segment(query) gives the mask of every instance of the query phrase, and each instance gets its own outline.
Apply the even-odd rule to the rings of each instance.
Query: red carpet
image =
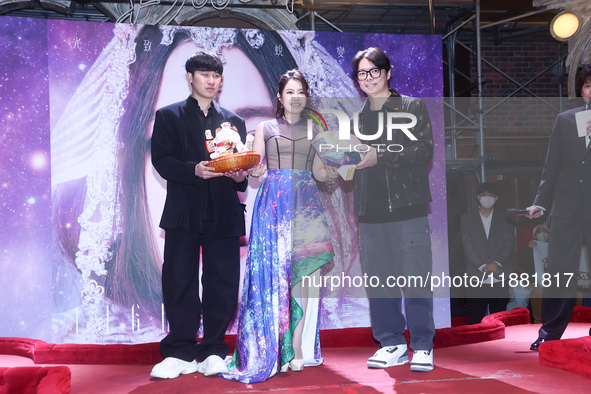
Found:
[[[36,364],[139,364],[152,365],[162,360],[159,350],[158,343],[151,343],[131,345],[58,344],[50,344],[40,340],[20,338],[0,338],[0,354],[18,355],[31,358]],[[518,308],[508,312],[501,312],[485,317],[481,324],[438,329],[434,339],[434,348],[439,348],[500,339],[504,337],[505,326],[529,323],[529,312],[524,308]],[[371,329],[367,327],[320,331],[320,338],[323,348],[360,347],[367,347],[378,346],[371,335]],[[235,336],[227,336],[225,340],[233,351],[235,344]],[[408,330],[405,334],[408,343]]]
[[[67,367],[71,372],[71,393],[180,393],[209,392],[228,393],[289,391],[302,392],[314,391],[348,393],[461,393],[468,392],[493,393],[542,392],[546,393],[587,392],[591,382],[586,378],[571,372],[540,365],[538,353],[529,350],[530,343],[536,338],[539,325],[523,324],[524,311],[515,311],[485,318],[480,325],[468,326],[439,330],[436,337],[435,368],[431,373],[411,373],[408,365],[379,370],[368,369],[364,363],[378,348],[367,334],[367,329],[340,330],[340,336],[325,332],[322,352],[326,363],[318,367],[307,368],[302,372],[291,372],[278,374],[265,382],[249,385],[199,374],[185,375],[173,380],[161,380],[148,377],[153,364],[131,365],[109,365],[100,362],[92,365],[74,364],[81,361],[77,345],[55,345],[21,339],[8,355],[0,355],[0,368],[5,367],[26,372],[29,380],[38,356],[45,357],[51,354],[48,349],[58,350],[56,356],[64,358],[66,346],[75,354]],[[570,323],[563,338],[587,337],[590,323]],[[452,342],[464,339],[470,343],[478,337],[489,341],[452,346]],[[0,338],[0,354],[10,350],[8,338]],[[88,354],[91,359],[107,360],[98,348]],[[21,393],[25,391],[10,391],[0,382],[0,393]],[[62,393],[57,389],[43,393]],[[54,380],[64,386],[55,374]]]
[[[412,373],[407,365],[381,370],[370,370],[365,367],[366,359],[376,351],[378,346],[347,348],[323,348],[324,365],[299,372],[290,372],[277,375],[265,382],[251,385],[228,381],[217,377],[205,377],[200,374],[185,375],[173,380],[165,381],[149,378],[150,365],[69,365],[72,374],[71,393],[109,393],[239,393],[284,391],[305,393],[315,390],[330,393],[498,393],[504,394],[529,392],[542,393],[589,392],[590,380],[570,372],[540,365],[537,352],[529,351],[529,345],[536,338],[539,325],[524,324],[506,327],[505,338],[493,341],[444,348],[435,350],[435,370],[427,373]],[[563,338],[575,338],[588,335],[589,323],[570,323]],[[34,366],[31,359],[18,356],[0,356],[0,366]]]

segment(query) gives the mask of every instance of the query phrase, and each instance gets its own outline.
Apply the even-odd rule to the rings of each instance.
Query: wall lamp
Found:
[[[566,41],[578,32],[580,26],[580,22],[578,17],[571,12],[563,11],[555,16],[552,21],[550,25],[550,31],[552,35],[556,40],[561,41]]]

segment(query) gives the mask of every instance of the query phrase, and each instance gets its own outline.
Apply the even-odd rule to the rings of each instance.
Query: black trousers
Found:
[[[182,228],[165,230],[164,262],[162,269],[162,278],[164,306],[170,329],[169,334],[160,342],[160,349],[163,357],[174,357],[188,361],[196,359],[201,362],[211,355],[217,355],[223,358],[228,354],[229,348],[223,340],[226,331],[234,315],[237,306],[240,272],[240,248],[239,237],[211,239],[204,234],[191,233]],[[201,250],[203,270],[202,277],[202,298],[199,297],[199,260]],[[203,313],[203,339],[197,344],[196,337]]]
[[[548,340],[556,340],[560,339],[567,326],[571,316],[575,301],[582,243],[585,241],[588,248],[591,243],[591,220],[586,220],[582,216],[565,218],[555,216],[551,217],[548,253],[548,261],[546,271],[550,276],[552,285],[544,288],[542,304],[542,316],[543,324],[539,331],[539,337]]]

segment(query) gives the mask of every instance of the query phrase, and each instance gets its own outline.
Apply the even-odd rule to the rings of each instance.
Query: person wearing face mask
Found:
[[[466,273],[468,277],[474,276],[479,278],[479,286],[469,281],[466,293],[468,298],[469,324],[475,324],[480,323],[483,317],[487,315],[487,311],[493,313],[505,310],[509,294],[508,287],[501,284],[503,275],[506,280],[511,270],[511,259],[515,242],[514,229],[504,218],[504,212],[495,208],[499,193],[497,186],[492,183],[483,183],[478,186],[476,198],[479,204],[478,208],[464,214],[461,219],[461,232],[466,264]]]

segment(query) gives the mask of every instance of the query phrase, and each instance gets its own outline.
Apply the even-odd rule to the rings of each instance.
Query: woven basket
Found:
[[[260,155],[255,151],[248,151],[246,152],[227,154],[213,160],[209,161],[208,166],[213,167],[216,173],[243,170],[252,168],[260,162]]]

